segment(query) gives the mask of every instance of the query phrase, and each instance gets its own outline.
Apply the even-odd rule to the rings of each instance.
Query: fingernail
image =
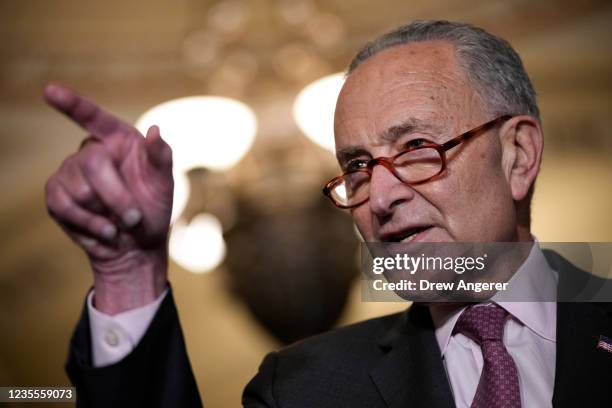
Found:
[[[140,211],[134,208],[133,208],[126,211],[123,216],[123,223],[128,227],[132,227],[139,223],[142,219],[142,215]]]
[[[86,247],[91,247],[97,244],[97,242],[95,239],[83,237],[80,239],[81,244]]]
[[[104,238],[108,240],[110,240],[114,239],[117,233],[117,229],[114,225],[110,224],[103,226],[101,233]]]

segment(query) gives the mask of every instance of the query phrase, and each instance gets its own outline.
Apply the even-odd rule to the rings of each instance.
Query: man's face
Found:
[[[340,164],[344,170],[352,160],[367,160],[374,157],[391,156],[401,150],[419,143],[417,139],[441,143],[494,118],[490,114],[460,68],[452,44],[442,41],[428,41],[393,47],[380,52],[363,63],[348,76],[337,103],[335,121],[336,147]],[[442,175],[429,182],[413,186],[405,185],[382,166],[376,166],[372,173],[369,201],[351,210],[354,220],[364,239],[369,242],[411,240],[426,242],[462,241],[466,242],[515,241],[517,237],[515,209],[509,184],[501,164],[502,151],[498,135],[499,126],[447,151],[447,169]]]

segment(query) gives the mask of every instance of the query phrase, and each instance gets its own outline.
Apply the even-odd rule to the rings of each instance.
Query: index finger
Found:
[[[110,113],[105,111],[97,105],[67,88],[58,84],[53,83],[46,86],[44,93],[44,98],[48,104],[66,115],[76,123],[92,134],[96,139],[103,140],[116,132],[132,133],[134,128]]]

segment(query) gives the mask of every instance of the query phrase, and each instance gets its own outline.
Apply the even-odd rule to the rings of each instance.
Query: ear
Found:
[[[543,147],[543,134],[540,122],[535,117],[524,115],[513,117],[503,124],[500,130],[500,138],[502,150],[502,167],[507,180],[510,186],[514,201],[520,201],[526,197],[539,172]]]

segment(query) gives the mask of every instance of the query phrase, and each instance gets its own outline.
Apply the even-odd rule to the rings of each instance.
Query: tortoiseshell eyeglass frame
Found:
[[[349,206],[341,204],[334,199],[332,195],[332,191],[337,185],[341,183],[346,175],[358,172],[365,172],[371,177],[373,169],[376,165],[382,165],[386,168],[396,177],[405,184],[414,185],[424,183],[436,177],[445,171],[447,165],[446,156],[447,151],[460,144],[481,133],[491,129],[499,124],[512,118],[512,115],[503,115],[470,130],[442,144],[433,143],[433,142],[416,147],[404,150],[391,157],[383,157],[373,158],[368,161],[366,166],[362,168],[346,172],[339,176],[335,177],[328,181],[323,189],[323,193],[329,198],[336,207],[343,209],[350,209],[361,205],[369,200],[369,195],[364,199],[356,203]],[[422,180],[408,183],[403,180],[395,170],[394,161],[407,152],[427,148],[432,148],[436,150],[440,156],[441,164],[440,170],[435,174]]]

